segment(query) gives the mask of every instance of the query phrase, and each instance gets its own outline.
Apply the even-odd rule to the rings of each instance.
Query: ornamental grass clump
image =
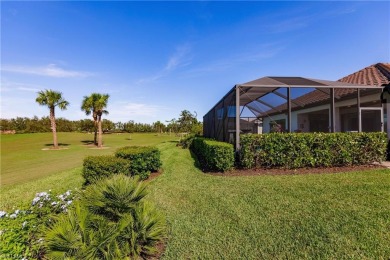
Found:
[[[49,257],[55,258],[96,259],[136,259],[153,255],[157,252],[156,245],[162,241],[165,236],[165,221],[162,215],[151,205],[145,202],[144,198],[147,194],[146,185],[135,178],[131,178],[124,175],[117,175],[101,181],[87,187],[81,198],[67,214],[58,218],[56,222],[47,229],[45,239]]]

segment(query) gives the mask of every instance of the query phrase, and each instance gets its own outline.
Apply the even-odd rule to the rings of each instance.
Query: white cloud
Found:
[[[157,80],[168,75],[170,73],[180,67],[184,67],[190,65],[191,63],[192,58],[191,53],[191,47],[188,43],[181,45],[177,46],[175,52],[169,57],[167,62],[166,63],[165,67],[153,75],[149,77],[141,79],[137,81],[137,84],[140,84],[148,82],[152,82]]]
[[[191,49],[190,45],[189,44],[185,44],[177,47],[175,52],[169,59],[164,69],[164,70],[169,71],[176,69],[178,67],[182,66],[186,66],[190,64],[191,58],[189,56]]]
[[[149,123],[153,122],[157,120],[162,120],[162,118],[167,118],[166,113],[168,113],[170,109],[167,107],[158,105],[139,102],[116,102],[108,105],[109,116],[104,117],[115,122],[121,121],[122,122],[128,122],[129,120],[133,120],[136,122],[145,123]]]
[[[34,88],[20,87],[16,88],[21,91],[34,92],[39,92],[40,90],[41,89]]]
[[[33,92],[37,92],[41,90],[40,86],[30,84],[26,84],[22,83],[8,81],[4,79],[2,79],[1,82],[1,92],[5,92],[18,91]]]
[[[121,114],[125,114],[131,116],[141,116],[154,117],[158,116],[158,115],[160,111],[165,109],[165,107],[141,103],[128,103],[124,105],[123,104]]]
[[[285,47],[280,43],[268,43],[254,46],[247,46],[247,50],[240,52],[231,54],[223,58],[212,61],[209,63],[204,64],[200,67],[189,70],[187,73],[190,76],[197,76],[203,73],[220,72],[225,71],[241,64],[251,62],[257,62],[262,60],[271,58],[279,54]]]
[[[49,65],[41,67],[18,66],[10,65],[3,65],[1,69],[1,71],[14,73],[24,74],[28,74],[41,76],[52,77],[63,78],[86,77],[93,75],[93,74],[89,72],[77,71],[67,70],[59,67],[55,64],[49,64]]]
[[[307,27],[310,23],[313,16],[297,16],[299,17],[295,17],[282,20],[278,21],[278,22],[267,25],[264,25],[264,28],[270,33],[276,34],[289,32],[298,30]]]

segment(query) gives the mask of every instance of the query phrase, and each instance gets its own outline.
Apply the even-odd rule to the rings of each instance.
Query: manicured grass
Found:
[[[24,183],[54,174],[81,166],[84,158],[88,155],[94,155],[113,154],[118,147],[129,145],[154,145],[165,141],[176,140],[177,137],[167,135],[147,134],[108,134],[103,136],[104,145],[108,149],[90,149],[94,147],[87,144],[93,140],[93,134],[81,133],[58,133],[58,139],[63,148],[68,148],[61,150],[41,150],[52,146],[52,137],[51,133],[37,133],[35,134],[27,134],[5,135],[1,135],[1,187],[14,184]]]
[[[48,176],[42,178],[19,184],[8,185],[4,187],[1,187],[0,198],[0,210],[4,210],[8,212],[19,208],[24,205],[31,202],[37,192],[47,191],[51,190],[54,194],[59,194],[71,189],[81,188],[83,181],[84,181],[81,174],[82,167],[78,167],[73,169],[61,172]]]
[[[345,258],[358,259],[387,259],[390,255],[390,177],[390,171],[385,169],[362,172],[331,174],[226,177],[204,174],[194,166],[195,163],[188,150],[177,148],[174,143],[159,137],[140,135],[138,141],[132,136],[135,142],[160,142],[158,146],[162,153],[163,174],[150,182],[148,199],[156,203],[158,208],[166,215],[169,231],[167,244],[163,259],[278,259],[282,258],[341,259]],[[39,179],[20,184],[7,185],[1,189],[1,196],[0,210],[9,209],[13,206],[30,201],[36,192],[52,189],[59,192],[81,186],[82,180],[80,174],[82,157],[76,168],[40,177]],[[111,148],[117,142],[118,147],[128,144],[122,144],[123,140],[113,138]],[[72,155],[65,155],[60,158],[65,161],[75,159]],[[106,149],[99,152],[113,153],[114,149]],[[84,152],[80,152],[78,156],[83,156]],[[63,151],[47,151],[53,153]],[[157,138],[152,141],[148,138]],[[85,149],[82,145],[79,150]]]
[[[164,259],[298,259],[302,258],[323,259],[340,259],[344,258],[365,259],[387,259],[390,255],[390,170],[378,170],[363,172],[316,175],[257,176],[237,177],[220,177],[204,174],[194,167],[194,161],[187,150],[178,149],[171,144],[163,144],[159,146],[162,150],[164,174],[152,182],[150,200],[155,201],[167,216],[170,232]]]

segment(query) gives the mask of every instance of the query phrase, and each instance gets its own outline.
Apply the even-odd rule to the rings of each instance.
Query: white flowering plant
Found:
[[[75,197],[75,192],[69,190],[57,196],[50,191],[37,193],[30,204],[25,206],[21,209],[17,209],[10,212],[0,210],[0,258],[4,256],[7,259],[40,259],[43,255],[44,251],[42,233],[45,226],[52,222],[54,217],[66,212],[71,205]]]
[[[43,192],[37,193],[32,201],[31,206],[31,210],[35,211],[38,216],[44,216],[48,214],[58,214],[64,212],[66,212],[68,208],[71,204],[74,198],[73,192],[69,190],[62,194],[56,196],[52,194],[50,190],[47,192]]]

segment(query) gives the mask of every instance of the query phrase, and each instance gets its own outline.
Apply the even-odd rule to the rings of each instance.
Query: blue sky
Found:
[[[265,76],[301,76],[321,79],[336,80],[371,64],[390,61],[390,2],[383,2],[162,2],[3,2],[1,4],[1,118],[9,118],[20,116],[48,116],[48,110],[35,104],[36,92],[43,89],[52,89],[61,91],[70,104],[67,111],[57,111],[57,116],[72,119],[88,118],[80,109],[82,97],[93,92],[110,94],[107,119],[125,122],[129,120],[147,123],[177,118],[181,110],[197,111],[199,120],[234,85]]]

